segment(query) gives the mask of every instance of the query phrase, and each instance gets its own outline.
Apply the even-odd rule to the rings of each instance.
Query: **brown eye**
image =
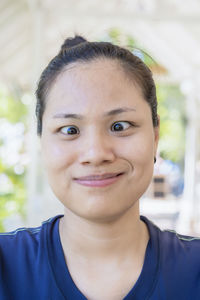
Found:
[[[62,134],[67,135],[74,135],[79,133],[78,127],[77,129],[75,126],[65,126],[61,128],[60,131]]]
[[[132,126],[130,122],[124,121],[120,121],[122,122],[117,122],[113,124],[111,128],[113,129],[111,130],[118,131],[122,131],[127,129],[131,126]]]

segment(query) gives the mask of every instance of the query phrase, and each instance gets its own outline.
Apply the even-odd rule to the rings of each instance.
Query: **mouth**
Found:
[[[75,182],[82,185],[86,186],[95,187],[106,187],[104,186],[110,185],[114,183],[120,179],[124,174],[125,173],[106,173],[108,174],[96,175],[98,174],[94,175],[95,174],[87,176],[78,178],[74,178]]]

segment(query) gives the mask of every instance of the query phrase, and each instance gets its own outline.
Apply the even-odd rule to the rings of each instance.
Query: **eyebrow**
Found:
[[[123,107],[121,108],[114,109],[110,111],[109,111],[104,114],[105,118],[107,116],[111,116],[126,112],[132,111],[136,111],[137,110],[133,108]],[[85,118],[83,116],[79,114],[69,113],[58,113],[53,116],[53,118],[70,118],[79,119],[81,120]]]

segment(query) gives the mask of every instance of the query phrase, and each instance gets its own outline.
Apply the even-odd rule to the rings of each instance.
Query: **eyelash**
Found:
[[[138,127],[137,125],[131,122],[127,121],[119,121],[114,123],[113,123],[111,127],[111,128],[117,124],[124,123],[126,123],[130,126],[126,129],[124,130],[114,131],[117,132],[123,132],[129,128],[130,127]],[[65,128],[70,127],[68,128],[72,127],[70,128],[75,128],[79,129],[75,126],[74,126],[68,125],[70,126],[65,126],[60,128],[59,131],[61,134],[71,136],[76,135],[74,134],[69,134],[69,135],[65,133],[62,132],[62,129]]]

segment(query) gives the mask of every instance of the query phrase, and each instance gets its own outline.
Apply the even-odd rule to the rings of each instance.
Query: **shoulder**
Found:
[[[186,266],[187,265],[188,270],[190,269],[192,270],[197,269],[199,272],[200,268],[200,238],[198,237],[191,236],[185,235],[180,234],[173,230],[166,229],[160,231],[160,246],[163,258],[168,259],[169,258],[172,263],[176,260],[176,264],[180,264],[180,269],[182,269],[181,264]]]
[[[53,236],[57,234],[58,224],[57,220],[60,216],[56,216],[42,223],[41,226],[33,228],[19,228],[13,231],[0,234],[0,299],[60,299],[59,292],[56,287],[54,281],[54,275],[50,266],[49,259],[49,250],[48,246],[52,247],[51,238],[53,241]],[[50,244],[46,243],[50,238]]]
[[[181,246],[181,248],[188,249],[191,247],[194,249],[199,249],[200,245],[200,237],[198,237],[186,235],[181,234],[174,230],[168,229],[162,229],[158,227],[155,223],[147,218],[148,217],[141,216],[141,218],[146,224],[149,230],[150,234],[150,236],[155,235],[157,235],[160,243],[165,247],[169,246],[170,248],[174,246]]]
[[[166,229],[162,230],[155,224],[149,220],[145,217],[146,222],[150,232],[150,236],[154,235],[154,240],[158,245],[160,258],[163,265],[164,263],[169,269],[170,265],[174,269],[174,266],[178,267],[180,272],[182,269],[195,270],[193,269],[200,270],[200,237],[196,237],[177,233],[175,230]],[[156,240],[155,238],[156,235]]]
[[[159,229],[159,234],[160,246],[167,251],[173,252],[179,252],[179,256],[181,254],[186,255],[186,254],[190,255],[194,255],[195,253],[200,251],[200,237],[196,237],[187,235],[184,235],[179,233],[174,230],[168,229],[162,229],[164,230]]]
[[[11,256],[15,256],[19,254],[22,255],[24,254],[31,249],[37,251],[38,248],[45,238],[46,231],[48,226],[51,227],[55,221],[58,217],[59,216],[57,216],[44,221],[40,226],[31,228],[27,227],[22,227],[10,232],[0,233],[0,257],[1,259],[9,256],[9,253]],[[31,251],[31,252],[33,255],[33,251]]]
[[[180,234],[173,230],[167,229],[162,230],[158,226],[144,216],[144,220],[148,227],[150,235],[149,246],[150,244],[150,251],[154,253],[154,263],[156,266],[157,274],[155,277],[155,284],[153,293],[151,299],[161,299],[163,294],[168,299],[200,299],[200,286],[199,282],[200,278],[199,276],[200,272],[200,238],[192,236]]]

